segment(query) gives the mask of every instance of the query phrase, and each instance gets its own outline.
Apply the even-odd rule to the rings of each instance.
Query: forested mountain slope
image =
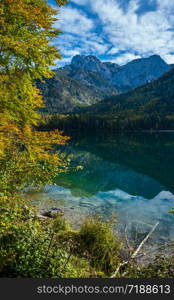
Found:
[[[52,128],[61,128],[65,130],[70,130],[68,128],[90,130],[96,129],[120,131],[131,130],[163,130],[174,129],[174,69],[172,69],[158,79],[153,81],[150,83],[123,94],[115,96],[109,97],[101,102],[81,110],[81,112],[64,115],[60,119],[60,116],[54,116],[49,122],[49,126]]]
[[[174,69],[172,69],[159,78],[160,79],[155,80],[148,84],[138,88],[125,94],[119,95],[115,97],[111,97],[105,100],[101,104],[96,104],[86,109],[85,113],[86,117],[91,117],[95,115],[95,119],[110,121],[112,125],[121,128],[125,128],[125,127],[129,129],[139,127],[137,128],[147,129],[151,128],[155,129],[161,129],[170,128],[170,126],[174,121]]]
[[[125,92],[152,81],[167,71],[171,69],[171,66],[166,63],[160,56],[156,55],[146,58],[137,59],[130,62],[123,66],[120,66],[114,63],[108,62],[101,62],[97,57],[90,55],[77,55],[73,57],[71,64],[65,66],[56,70],[55,71],[55,76],[50,79],[46,79],[44,84],[43,82],[38,85],[42,92],[46,103],[46,110],[50,113],[63,113],[77,111],[82,107],[91,105],[99,102],[108,96],[116,95]]]

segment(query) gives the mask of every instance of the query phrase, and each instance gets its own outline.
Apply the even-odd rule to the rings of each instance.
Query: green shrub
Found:
[[[80,277],[108,277],[116,270],[121,261],[119,253],[122,245],[112,230],[112,222],[103,222],[100,217],[92,218],[87,218],[81,226],[79,231],[73,230],[61,214],[57,215],[56,219],[39,219],[34,208],[28,205],[18,197],[9,197],[0,196],[0,277],[19,277],[42,278],[63,277],[61,278]],[[136,261],[130,261],[121,271],[119,276],[134,278],[148,278],[155,277],[159,278],[174,277],[174,252],[172,248],[170,258],[166,258],[163,254],[157,256],[154,262],[145,267],[140,267]]]
[[[75,259],[69,251],[68,243],[64,244],[57,241],[56,236],[62,232],[66,232],[69,228],[62,216],[58,216],[55,220],[47,219],[43,221],[38,219],[33,208],[27,206],[19,199],[10,198],[10,200],[5,197],[1,197],[0,201],[1,207],[0,214],[1,212],[0,227],[0,277],[39,277],[43,278],[48,277],[78,277],[79,274],[83,274],[86,270],[88,263],[82,258],[77,258],[78,262],[78,268],[76,268],[74,263]]]
[[[168,251],[170,248],[170,255],[166,256],[166,252],[165,254],[162,250],[160,254],[159,252],[150,264],[148,261],[149,257],[147,257],[146,266],[139,265],[141,264],[135,259],[133,260],[128,263],[125,268],[121,269],[120,268],[121,272],[119,273],[119,277],[136,278],[174,278],[174,251],[172,243],[171,246],[169,243],[168,247]]]
[[[92,266],[99,270],[100,270],[108,274],[114,270],[117,266],[120,260],[119,255],[119,250],[121,246],[120,241],[116,237],[112,230],[112,222],[103,222],[99,216],[95,218],[87,218],[85,222],[83,223],[79,232],[80,241],[81,245],[81,250],[91,262]]]
[[[154,262],[150,264],[146,267],[141,268],[135,275],[139,278],[174,278],[174,258],[173,254],[170,258],[165,257],[163,252],[163,254],[157,256]]]

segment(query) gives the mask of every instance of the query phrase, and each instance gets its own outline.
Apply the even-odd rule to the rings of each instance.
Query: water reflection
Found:
[[[174,232],[173,228],[174,220],[174,216],[168,213],[169,210],[174,204],[174,134],[170,133],[164,133],[154,134],[145,133],[141,134],[118,136],[103,136],[79,138],[73,138],[71,143],[61,150],[73,155],[72,166],[82,165],[84,170],[76,171],[71,171],[70,173],[59,175],[54,183],[58,184],[54,186],[46,186],[41,198],[44,199],[44,195],[51,198],[58,206],[60,200],[64,200],[66,205],[76,209],[78,206],[78,213],[84,209],[90,214],[95,213],[100,214],[107,219],[115,212],[118,216],[118,227],[121,233],[126,227],[130,237],[133,232],[145,234],[158,220],[159,225],[156,231],[157,240],[162,242],[174,239]]]

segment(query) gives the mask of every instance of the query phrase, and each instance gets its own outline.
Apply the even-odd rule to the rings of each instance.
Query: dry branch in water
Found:
[[[116,277],[116,276],[119,272],[121,268],[122,267],[126,265],[130,262],[130,260],[135,258],[140,251],[143,246],[145,243],[149,238],[155,230],[156,228],[159,224],[159,222],[157,222],[153,227],[151,230],[142,241],[139,245],[138,247],[133,253],[130,257],[130,259],[119,264],[119,265],[115,272],[111,277],[112,278]]]

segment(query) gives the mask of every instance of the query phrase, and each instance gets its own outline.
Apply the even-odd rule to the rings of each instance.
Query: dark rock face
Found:
[[[137,59],[130,62],[124,66],[122,66],[118,72],[113,75],[112,82],[117,85],[120,89],[124,91],[125,90],[127,91],[135,88],[150,82],[155,79],[159,77],[164,73],[168,71],[171,67],[162,60],[160,56],[156,55],[154,55],[148,58]]]
[[[168,71],[172,67],[166,63],[160,56],[156,55],[151,56],[148,58],[137,59],[130,62],[123,66],[120,66],[114,63],[106,62],[103,63],[98,59],[94,56],[90,55],[89,56],[81,55],[77,55],[73,57],[71,64],[68,67],[71,72],[69,75],[73,78],[80,80],[83,80],[83,77],[79,76],[79,71],[83,69],[83,73],[89,72],[93,72],[97,73],[106,80],[108,80],[110,84],[116,87],[120,91],[129,90],[135,88],[139,86],[147,83],[159,77],[164,73]],[[90,83],[90,80],[86,79],[86,83]],[[95,82],[92,83],[95,84]]]
[[[76,111],[82,107],[91,105],[99,102],[105,98],[111,96],[131,90],[144,84],[148,83],[157,78],[172,68],[173,66],[165,63],[160,56],[154,55],[148,58],[136,59],[123,66],[120,66],[114,63],[108,62],[102,62],[96,57],[92,55],[77,55],[73,57],[71,64],[65,66],[56,70],[53,78],[49,79],[44,83],[39,84],[46,102],[46,110],[50,112],[59,112],[57,113]]]
[[[74,56],[71,62],[71,67],[75,69],[81,69],[89,71],[91,71],[95,72],[100,73],[102,68],[104,68],[100,60],[96,57],[91,55],[87,56],[83,55],[77,55],[75,56]]]

